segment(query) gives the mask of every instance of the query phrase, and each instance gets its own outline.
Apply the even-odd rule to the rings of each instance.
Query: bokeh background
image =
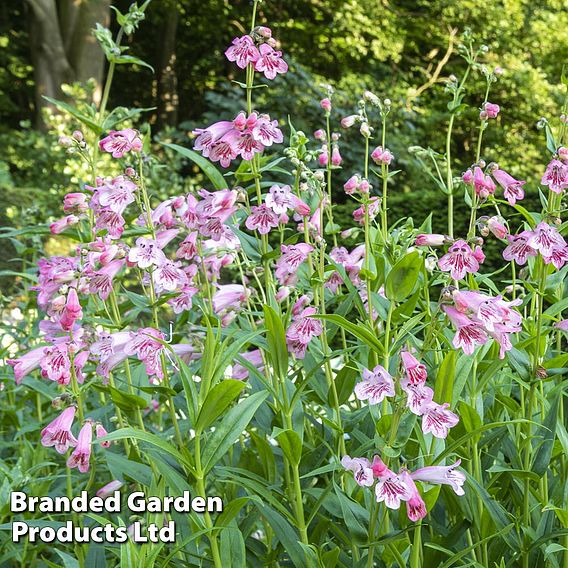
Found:
[[[352,113],[364,88],[392,101],[387,145],[396,155],[396,167],[401,170],[390,191],[391,219],[411,215],[417,224],[432,212],[434,230],[445,231],[445,198],[420,168],[408,148],[417,144],[443,153],[449,95],[444,92],[444,83],[451,74],[461,77],[465,66],[457,51],[461,34],[469,27],[477,42],[489,46],[485,62],[490,69],[500,65],[505,73],[493,89],[489,100],[501,106],[501,114],[485,133],[487,162],[493,161],[527,182],[527,209],[538,208],[538,183],[547,159],[543,130],[537,129],[538,118],[559,116],[565,89],[559,80],[568,55],[568,6],[564,0],[265,0],[260,6],[258,23],[271,27],[290,65],[290,72],[255,93],[257,107],[278,118],[284,126],[290,116],[295,127],[310,134],[323,123],[319,102],[327,82],[335,88],[333,121]],[[61,197],[83,181],[83,166],[56,143],[60,134],[70,134],[79,124],[52,109],[41,96],[45,95],[84,106],[99,102],[106,62],[90,31],[98,21],[117,30],[111,4],[125,12],[130,0],[2,0],[0,10],[0,225],[12,229],[11,236],[0,241],[0,289],[8,302],[20,283],[10,273],[25,267],[28,250],[52,246],[45,223],[61,216]],[[158,161],[151,180],[153,191],[164,198],[206,183],[192,164],[162,149],[158,141],[173,141],[191,147],[191,129],[222,119],[230,119],[244,107],[243,91],[231,80],[244,80],[222,56],[233,37],[247,31],[251,5],[247,0],[152,0],[137,34],[125,40],[131,54],[145,60],[155,69],[118,65],[109,106],[149,108],[134,125],[150,135]],[[472,79],[464,102],[470,105],[456,122],[453,146],[457,174],[473,162],[478,115],[484,92],[484,77],[479,73]],[[342,132],[340,149],[345,161],[337,180],[343,181],[360,168],[362,149],[357,132]],[[345,228],[349,226],[352,207],[338,189],[336,219]],[[456,231],[466,223],[463,196],[458,195]],[[23,236],[12,232],[30,224],[38,229]]]

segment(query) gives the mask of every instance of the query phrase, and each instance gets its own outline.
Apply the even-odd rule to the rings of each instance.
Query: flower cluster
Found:
[[[463,472],[456,468],[460,465],[461,459],[449,466],[429,466],[418,469],[412,472],[405,468],[401,468],[398,473],[393,472],[378,456],[374,456],[372,463],[367,458],[352,458],[348,455],[344,455],[341,461],[342,466],[347,470],[353,472],[354,478],[357,484],[363,487],[371,487],[375,483],[375,496],[377,502],[384,502],[389,509],[399,509],[402,501],[406,503],[407,514],[410,520],[415,522],[425,517],[427,513],[426,506],[419,490],[415,482],[423,482],[435,485],[449,485],[457,495],[464,495],[463,485],[466,478]]]

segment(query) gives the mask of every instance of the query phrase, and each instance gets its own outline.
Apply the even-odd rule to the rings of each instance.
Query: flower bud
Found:
[[[331,112],[332,104],[331,105],[331,101],[329,98],[325,98],[320,101],[320,105],[322,109],[328,113]]]

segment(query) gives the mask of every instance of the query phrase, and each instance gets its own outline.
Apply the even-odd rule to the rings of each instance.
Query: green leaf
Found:
[[[196,421],[195,428],[198,434],[202,432],[216,420],[225,410],[239,395],[246,385],[243,381],[231,379],[225,379],[213,387],[209,392],[202,406]]]
[[[256,411],[269,394],[263,391],[255,393],[242,401],[230,409],[209,439],[208,439],[203,452],[202,461],[203,471],[205,475],[215,465],[234,443],[249,423]]]
[[[422,269],[423,259],[418,251],[413,251],[400,259],[391,269],[386,279],[385,287],[385,291],[387,298],[393,301],[400,302],[409,296],[413,291],[418,281],[419,275]]]
[[[123,392],[114,387],[110,386],[108,387],[113,403],[121,409],[128,412],[137,409],[146,409],[149,403],[143,398],[136,395]]]
[[[102,129],[95,121],[92,117],[89,117],[80,112],[80,111],[71,105],[62,101],[57,100],[47,96],[43,96],[43,98],[61,110],[65,111],[85,125],[89,127],[92,131],[98,135],[102,133]]]
[[[457,359],[457,352],[452,349],[447,353],[438,370],[435,383],[435,400],[439,403],[452,402],[453,398],[453,390]]]
[[[141,59],[130,55],[120,54],[122,55],[111,56],[109,60],[110,61],[116,64],[135,64],[150,69],[154,74],[154,68],[150,65]]]
[[[560,401],[560,391],[557,391],[551,404],[544,421],[537,431],[536,438],[543,438],[535,455],[531,470],[540,476],[543,476],[547,470],[552,456],[553,447],[556,436],[556,432],[558,420],[558,413]]]
[[[269,350],[267,353],[271,360],[275,375],[282,380],[287,376],[288,368],[289,355],[286,342],[286,336],[282,319],[271,306],[264,305],[265,322],[267,333],[267,339]]]
[[[371,332],[368,328],[360,324],[356,324],[351,322],[344,317],[333,314],[328,314],[324,315],[320,314],[315,314],[311,317],[321,319],[335,323],[361,340],[369,347],[381,355],[383,352],[383,347],[377,339],[375,334]]]
[[[154,434],[128,427],[129,428],[123,428],[110,433],[103,437],[97,439],[97,442],[104,441],[111,441],[125,439],[136,439],[150,444],[159,448],[170,455],[181,464],[185,465],[191,469],[193,469],[191,465],[185,457],[171,444],[165,441],[160,437]]]
[[[265,505],[257,505],[259,511],[265,518],[274,531],[274,535],[282,545],[296,568],[306,568],[306,563],[305,554],[299,543],[299,535],[283,516],[271,508]]]
[[[286,430],[282,430],[278,429],[278,433],[274,434],[274,438],[276,439],[288,461],[295,467],[300,463],[302,451],[302,442],[299,435],[293,430],[288,429]]]
[[[176,144],[166,143],[161,144],[179,153],[193,162],[199,167],[214,185],[215,189],[219,190],[227,188],[227,183],[225,179],[218,169],[214,166],[205,158],[196,152]]]

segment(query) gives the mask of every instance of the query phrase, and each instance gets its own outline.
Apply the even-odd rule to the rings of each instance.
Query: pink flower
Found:
[[[240,356],[252,365],[262,372],[264,368],[263,365],[262,352],[258,349],[245,353],[241,353]],[[233,364],[232,373],[232,378],[238,380],[245,380],[249,375],[249,369],[240,363]]]
[[[136,152],[140,152],[142,149],[142,142],[139,136],[139,131],[132,129],[126,129],[118,131],[112,131],[104,138],[99,143],[100,149],[106,152],[111,153],[113,158],[122,158],[124,154],[131,151]]]
[[[274,143],[282,143],[283,139],[283,133],[278,127],[278,120],[272,120],[271,122],[269,115],[263,113],[258,119],[252,128],[252,134],[255,140],[260,141],[265,147],[269,147]]]
[[[378,214],[380,210],[380,205],[381,203],[378,197],[375,196],[370,198],[368,204],[367,204],[369,220],[373,220]],[[354,220],[358,222],[361,226],[365,224],[365,206],[364,204],[354,211],[353,214]]]
[[[568,332],[568,319],[564,319],[564,320],[559,321],[554,324],[554,327],[561,330],[562,331]]]
[[[369,369],[364,368],[362,373],[363,377],[363,381],[359,382],[354,389],[355,394],[358,399],[363,401],[367,399],[370,405],[375,405],[381,403],[387,395],[390,397],[395,395],[394,383],[392,377],[381,365],[377,365],[371,372]]]
[[[353,175],[345,182],[344,187],[343,185],[346,194],[351,195],[355,192],[358,187],[359,184],[361,179],[359,175]]]
[[[234,129],[233,121],[219,121],[204,129],[197,129],[193,131],[193,134],[197,135],[194,145],[194,150],[201,151],[204,157],[208,157],[211,147],[216,143],[228,132]]]
[[[53,234],[60,234],[68,228],[75,225],[80,221],[79,217],[72,215],[68,215],[61,219],[50,224],[50,232]]]
[[[344,455],[341,460],[341,465],[347,470],[353,472],[356,483],[361,486],[365,487],[369,487],[373,485],[374,481],[373,468],[372,470],[371,463],[365,458],[352,458],[348,455]]]
[[[424,412],[425,407],[433,400],[434,391],[423,383],[412,384],[407,377],[401,380],[400,383],[402,390],[407,394],[407,406],[412,413],[421,416]]]
[[[487,220],[487,225],[488,229],[498,238],[503,239],[507,238],[508,234],[508,230],[506,226],[502,217],[498,216],[493,216]]]
[[[412,496],[411,488],[408,485],[401,477],[385,467],[380,476],[375,488],[376,500],[380,502],[384,501],[385,505],[391,509],[398,509],[402,501],[408,501]]]
[[[540,252],[545,257],[551,257],[557,249],[562,249],[567,246],[565,241],[556,228],[544,222],[542,222],[537,225],[532,233],[529,237],[527,243],[530,247]]]
[[[480,167],[476,166],[474,169],[473,178],[473,182],[475,191],[478,197],[482,199],[486,199],[489,195],[493,195],[495,191],[495,185],[493,181],[489,175],[484,174]]]
[[[69,457],[67,461],[67,466],[70,468],[78,467],[78,470],[82,473],[88,472],[91,453],[92,429],[92,424],[88,420],[83,426],[79,434],[77,444],[75,449]]]
[[[256,63],[260,57],[260,54],[251,37],[247,35],[245,35],[239,38],[234,38],[230,47],[225,51],[225,55],[229,61],[237,63],[238,68],[245,69],[249,63]]]
[[[518,265],[522,265],[526,264],[528,257],[537,256],[537,250],[532,247],[529,243],[529,238],[532,237],[533,233],[526,230],[516,235],[509,235],[508,239],[510,243],[503,251],[503,258],[508,261],[515,261]]]
[[[183,286],[179,292],[179,294],[173,298],[169,299],[167,302],[173,309],[174,313],[179,314],[185,311],[189,311],[192,307],[192,299],[195,294],[199,291],[198,288],[191,286]]]
[[[522,187],[526,182],[524,181],[517,180],[503,170],[497,169],[492,172],[492,174],[495,179],[504,190],[504,196],[511,205],[514,205],[518,200],[522,200],[525,195],[524,191]]]
[[[445,272],[450,272],[451,276],[454,280],[460,280],[464,278],[466,273],[476,273],[479,269],[479,262],[483,262],[484,257],[480,248],[476,247],[475,251],[470,247],[466,241],[460,239],[450,246],[448,253],[438,260],[438,267]]]
[[[65,195],[63,203],[63,209],[65,213],[85,213],[88,209],[88,196],[83,193],[69,193]]]
[[[447,403],[440,405],[432,401],[423,408],[422,423],[422,430],[424,434],[431,432],[435,437],[444,439],[447,437],[449,429],[455,426],[459,421],[459,417],[448,409],[449,404]]]
[[[76,410],[73,405],[63,410],[61,414],[41,431],[41,444],[46,447],[50,447],[54,446],[56,450],[59,454],[63,454],[67,451],[69,447],[76,447],[77,441],[74,437],[71,431],[71,427],[73,422]]]
[[[441,484],[450,485],[456,494],[460,496],[465,493],[462,487],[466,479],[465,475],[460,471],[455,469],[460,465],[461,460],[458,460],[450,466],[430,466],[419,469],[411,473],[411,478],[416,481],[426,482],[432,484]]]
[[[322,140],[322,141],[326,139],[326,133],[323,129],[319,129],[315,131],[314,132],[314,138],[317,140]]]
[[[552,263],[559,271],[568,261],[568,246],[560,247],[555,248],[550,255],[543,255],[543,259],[546,264]]]
[[[344,128],[349,128],[354,125],[356,121],[360,119],[359,115],[348,115],[350,116],[343,117],[341,120],[341,126]]]
[[[249,230],[257,230],[261,234],[268,234],[272,228],[278,227],[279,223],[279,218],[275,213],[264,204],[257,206],[253,206],[251,209],[251,213],[247,218],[245,224]]]
[[[418,234],[415,241],[416,246],[441,246],[446,243],[450,238],[446,236],[441,234]]]
[[[286,333],[286,339],[289,350],[293,352],[298,359],[303,359],[305,355],[306,349],[312,338],[321,335],[323,329],[321,322],[314,318],[308,317],[317,313],[316,308],[305,308],[299,315],[294,318]]]
[[[301,265],[308,257],[309,253],[313,251],[313,246],[305,243],[300,243],[296,245],[281,245],[282,256],[281,256],[276,263],[275,277],[282,282],[287,275],[296,273]]]
[[[82,319],[83,315],[82,309],[78,299],[76,288],[70,288],[67,296],[66,303],[60,318],[60,325],[64,331],[70,331],[73,327],[76,321]]]
[[[219,162],[221,166],[227,168],[234,159],[239,155],[239,151],[243,151],[243,147],[237,147],[242,135],[239,131],[232,129],[225,134],[217,141],[212,145],[208,155],[209,159],[213,162]]]
[[[240,308],[247,298],[247,292],[244,286],[237,284],[230,284],[228,285],[219,285],[217,290],[212,298],[213,308],[216,314],[219,314],[224,311],[230,309],[236,309]]]
[[[125,264],[124,259],[117,259],[104,266],[100,270],[92,272],[88,274],[89,290],[90,294],[98,294],[102,300],[106,300],[112,291],[114,278]]]
[[[285,74],[288,70],[288,65],[282,58],[282,52],[274,50],[272,47],[265,43],[260,45],[259,49],[260,55],[258,59],[255,63],[255,70],[258,72],[263,72],[266,78],[271,80],[275,78],[277,74]]]
[[[119,176],[108,183],[97,188],[97,194],[98,202],[101,206],[106,207],[118,214],[122,214],[128,205],[135,201],[134,193],[137,189],[137,185],[123,176]]]
[[[480,113],[480,119],[495,119],[499,113],[500,109],[499,105],[489,102],[484,103],[482,111]]]
[[[24,355],[16,359],[7,359],[6,363],[13,367],[16,385],[20,384],[24,378],[26,376],[34,370],[39,367],[42,358],[44,354],[44,347],[40,347],[30,351]]]
[[[427,372],[426,367],[417,360],[412,354],[407,351],[401,351],[401,359],[404,370],[406,376],[413,385],[426,383],[427,378]]]
[[[127,257],[129,262],[136,265],[141,269],[145,269],[151,266],[159,266],[166,261],[166,257],[156,240],[151,239],[144,237],[139,237],[136,241],[136,246],[130,249]]]
[[[269,192],[265,197],[266,206],[270,208],[275,214],[280,215],[285,214],[291,206],[291,187],[288,185],[280,186],[275,184],[270,187]]]
[[[414,481],[409,473],[405,468],[399,474],[401,480],[409,488],[411,496],[406,502],[407,514],[411,521],[415,522],[425,517],[427,513],[426,506]]]
[[[568,165],[556,159],[552,159],[549,163],[541,180],[541,184],[549,187],[550,190],[558,194],[562,193],[562,191],[568,187]]]
[[[105,498],[111,495],[116,491],[120,489],[124,484],[124,483],[118,480],[114,480],[101,487],[96,493],[97,497]]]
[[[469,355],[473,354],[476,345],[481,345],[486,343],[488,339],[487,334],[482,324],[470,319],[468,316],[460,312],[453,306],[442,306],[444,310],[457,330],[452,343],[455,348],[462,348],[464,352]]]
[[[340,166],[342,162],[342,158],[340,154],[339,149],[337,145],[334,145],[332,151],[331,162],[333,166]]]
[[[371,157],[376,164],[389,165],[394,157],[392,153],[387,149],[383,149],[382,146],[378,146],[371,152]]]
[[[102,424],[98,423],[95,428],[96,435],[96,439],[105,437],[108,433]],[[111,444],[111,441],[103,441],[101,442],[100,443],[101,447],[105,448],[109,448]]]
[[[156,293],[160,294],[163,292],[172,292],[182,287],[187,284],[188,280],[186,273],[181,269],[181,262],[174,262],[168,259],[157,267],[156,267],[152,273],[152,279],[154,283]]]

